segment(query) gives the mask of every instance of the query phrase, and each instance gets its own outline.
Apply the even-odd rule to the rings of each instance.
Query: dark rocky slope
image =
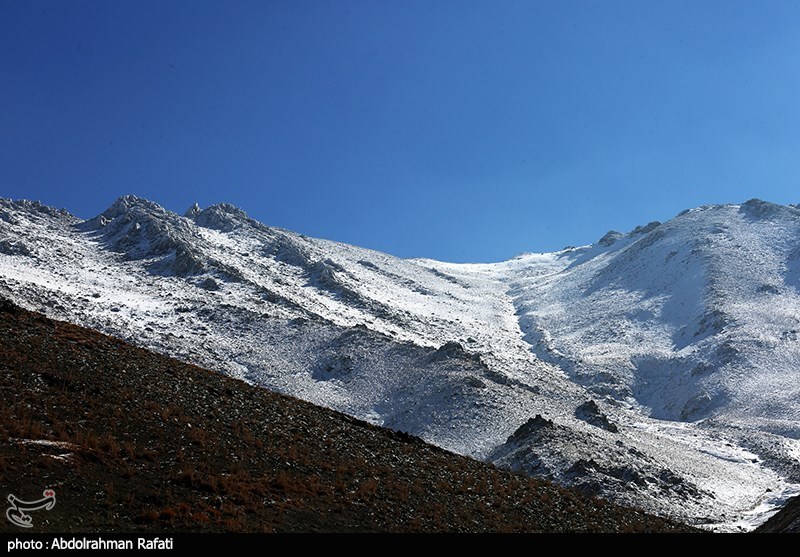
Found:
[[[755,532],[762,533],[800,533],[800,495],[789,500],[783,508],[755,530]]]

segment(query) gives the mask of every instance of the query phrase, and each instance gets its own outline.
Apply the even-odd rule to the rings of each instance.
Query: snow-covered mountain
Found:
[[[753,200],[741,205],[709,206],[687,211],[664,224],[652,223],[626,234],[611,232],[593,245],[546,254],[528,254],[497,264],[453,264],[427,260],[411,260],[264,226],[233,206],[193,207],[182,217],[143,199],[126,195],[99,216],[86,221],[34,202],[0,200],[0,293],[23,306],[130,340],[134,343],[396,429],[407,431],[445,448],[538,475],[696,524],[727,529],[753,527],[789,496],[800,492],[800,297],[800,210]]]

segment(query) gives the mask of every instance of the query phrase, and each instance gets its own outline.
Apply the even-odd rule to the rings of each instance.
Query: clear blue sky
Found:
[[[264,223],[408,257],[422,256],[454,261],[496,261],[527,251],[548,251],[595,241],[610,228],[626,230],[651,220],[667,220],[683,209],[707,203],[741,202],[754,196],[780,203],[800,203],[800,1],[388,0],[349,1],[3,0],[0,4],[0,196],[37,199],[87,218],[103,211],[118,195],[134,193],[181,213],[193,203],[231,202]]]

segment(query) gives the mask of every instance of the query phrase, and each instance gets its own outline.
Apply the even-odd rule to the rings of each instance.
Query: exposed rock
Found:
[[[762,200],[757,198],[753,198],[741,205],[740,211],[751,217],[758,218],[764,218],[773,215],[783,209],[781,206],[768,202]]]
[[[800,496],[795,496],[784,505],[781,510],[756,529],[756,532],[765,533],[800,533]]]
[[[629,233],[632,235],[644,235],[649,233],[654,230],[662,224],[658,221],[653,221],[643,226],[637,226]]]
[[[707,392],[701,391],[688,400],[685,404],[680,414],[680,420],[689,421],[699,417],[708,407],[711,402],[711,398]]]
[[[618,484],[629,490],[655,491],[664,493],[669,492],[672,496],[677,495],[684,499],[697,498],[701,493],[695,486],[666,469],[653,470],[626,465],[610,466],[604,466],[591,459],[578,459],[567,471],[565,476],[571,486],[589,495],[597,496],[606,494],[614,490],[613,485]]]
[[[185,213],[185,216],[192,219],[199,226],[224,232],[229,232],[240,227],[250,220],[244,211],[230,204],[223,203],[211,206],[201,211],[197,203]]]
[[[201,257],[194,250],[179,246],[176,250],[174,261],[170,267],[179,276],[187,276],[201,273],[207,269]]]
[[[508,438],[507,443],[518,442],[537,436],[544,430],[550,430],[554,429],[554,422],[543,417],[539,414],[536,414],[536,416],[528,419],[525,423],[518,427],[512,435]]]
[[[184,214],[184,216],[188,218],[192,218],[194,217],[201,212],[201,209],[198,203],[194,203]]]
[[[595,401],[590,399],[576,408],[575,415],[577,418],[597,427],[601,428],[613,433],[618,433],[619,430],[616,424],[610,422],[607,416],[601,412]]]
[[[455,341],[449,341],[441,346],[430,356],[430,362],[450,360],[461,360],[479,363],[480,361],[480,355],[467,352],[463,345]]]
[[[771,284],[765,284],[760,286],[756,291],[760,293],[777,294],[781,293],[780,292],[780,288],[778,286]]]
[[[9,300],[5,298],[0,296],[0,312],[13,313],[17,313],[19,307]]]
[[[615,230],[609,230],[598,242],[601,246],[608,247],[614,244],[614,243],[625,235]]]
[[[0,253],[15,256],[27,256],[29,257],[33,254],[26,244],[20,241],[13,241],[5,239],[5,240],[0,241]]]
[[[202,281],[199,285],[200,288],[211,291],[218,291],[220,288],[220,286],[216,280],[211,277],[208,277]]]
[[[311,376],[318,380],[328,380],[336,378],[341,378],[352,373],[354,366],[353,358],[348,354],[337,354],[319,361]]]

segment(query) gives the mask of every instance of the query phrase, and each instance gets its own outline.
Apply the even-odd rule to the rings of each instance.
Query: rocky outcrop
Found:
[[[575,413],[575,417],[592,425],[613,433],[617,433],[619,430],[616,424],[612,423],[605,414],[600,411],[600,409],[595,401],[590,399],[576,408]]]

